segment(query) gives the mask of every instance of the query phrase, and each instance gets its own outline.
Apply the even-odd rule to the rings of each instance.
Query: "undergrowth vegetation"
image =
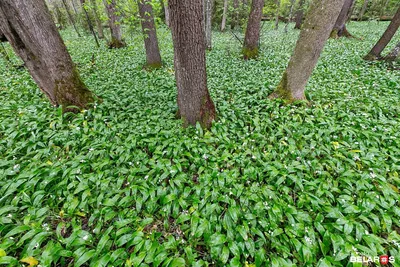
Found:
[[[400,261],[400,118],[400,72],[383,63],[366,63],[362,58],[385,30],[387,23],[363,22],[349,24],[349,31],[363,40],[349,39],[329,40],[318,65],[307,87],[310,104],[298,103],[289,105],[266,99],[279,81],[297,40],[298,32],[290,30],[288,34],[271,30],[272,24],[264,24],[259,60],[246,62],[241,59],[241,44],[229,33],[214,33],[214,48],[207,55],[209,89],[217,108],[218,118],[209,132],[197,127],[181,128],[182,121],[174,119],[177,107],[173,67],[173,52],[169,32],[161,28],[158,33],[165,67],[150,72],[143,70],[145,55],[139,33],[127,41],[128,47],[120,50],[96,49],[91,37],[76,38],[72,30],[63,33],[68,48],[88,87],[103,99],[102,103],[78,114],[62,114],[61,108],[53,108],[39,90],[26,70],[12,67],[20,63],[11,55],[12,64],[0,59],[0,263],[12,267],[23,263],[46,266],[354,266],[348,261],[351,255],[377,256],[387,254],[396,257],[397,267]],[[388,47],[400,40],[398,35]]]

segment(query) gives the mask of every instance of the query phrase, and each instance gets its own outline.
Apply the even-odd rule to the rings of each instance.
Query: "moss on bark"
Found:
[[[246,60],[252,59],[256,59],[258,57],[259,53],[259,51],[257,47],[252,49],[253,48],[249,48],[245,47],[242,50],[243,58]]]
[[[112,38],[112,40],[108,43],[108,47],[111,49],[116,48],[122,48],[126,46],[126,43],[122,40],[118,40],[114,38]]]
[[[207,95],[203,97],[202,102],[202,104],[200,114],[200,120],[199,122],[203,129],[208,129],[212,126],[212,122],[216,119],[216,113],[215,106],[209,94],[207,92]]]

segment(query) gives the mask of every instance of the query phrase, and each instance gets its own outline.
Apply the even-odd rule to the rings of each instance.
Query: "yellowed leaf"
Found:
[[[7,255],[5,251],[4,250],[0,248],[0,257],[6,256]]]
[[[31,256],[24,258],[19,261],[25,263],[29,264],[29,267],[33,267],[38,265],[39,262],[34,257]]]
[[[350,150],[350,152],[355,153],[359,153],[363,151],[359,150]]]

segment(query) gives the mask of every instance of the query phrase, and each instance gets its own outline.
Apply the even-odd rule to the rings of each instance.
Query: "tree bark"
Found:
[[[71,24],[72,24],[79,38],[80,36],[81,38],[81,36],[77,28],[73,17],[70,11],[67,2],[66,4],[66,0],[62,0],[63,4],[65,8],[69,19]]]
[[[275,26],[275,30],[278,30],[279,24],[279,19],[280,9],[280,5],[281,1],[280,0],[276,0],[276,5],[277,9],[276,11]]]
[[[252,0],[252,4],[250,13],[247,26],[244,42],[243,52],[243,56],[245,60],[257,58],[258,56],[258,52],[260,36],[261,21],[262,17],[264,4],[264,0]]]
[[[160,52],[158,42],[156,31],[156,28],[154,20],[153,9],[151,4],[151,0],[138,0],[139,14],[140,12],[142,29],[144,40],[146,52],[146,67],[151,69],[160,68],[162,65]]]
[[[1,29],[0,27],[0,42],[6,42],[7,40],[6,36],[4,34]]]
[[[205,36],[206,48],[209,50],[213,49],[212,48],[212,9],[213,11],[214,0],[205,0]]]
[[[316,65],[320,55],[344,3],[345,0],[314,0],[311,5],[302,29],[293,54],[285,71],[279,85],[269,97],[270,99],[279,98],[287,100],[288,102],[292,102],[296,100],[305,100],[306,98],[304,93],[306,84]]]
[[[178,91],[177,101],[179,110],[178,113],[184,122],[184,126],[193,125],[199,122],[202,127],[207,128],[211,127],[212,121],[216,118],[215,106],[209,94],[207,87],[206,62],[205,53],[203,10],[202,0],[170,0],[169,4],[171,19],[171,26],[174,49],[174,58],[175,74]]]
[[[224,5],[223,14],[221,26],[221,30],[222,32],[225,31],[226,27],[226,23],[228,10],[228,2],[229,4],[228,0],[224,0]]]
[[[103,39],[104,37],[104,33],[102,23],[98,14],[98,12],[96,0],[90,0],[93,10],[94,17],[96,22],[96,26],[99,39]]]
[[[362,21],[362,19],[364,15],[368,5],[369,1],[370,0],[364,0],[364,2],[361,10],[359,14],[357,19],[358,21]]]
[[[238,26],[239,20],[239,0],[233,0],[233,17],[231,23],[231,29],[233,30]]]
[[[168,27],[170,27],[170,14],[168,6],[168,0],[167,0],[164,6],[165,18],[165,22]]]
[[[348,19],[351,14],[352,7],[355,3],[355,0],[345,0],[344,4],[339,15],[337,19],[330,35],[331,38],[348,37],[352,37],[352,36],[348,31],[346,27],[346,23]]]
[[[106,9],[109,19],[109,25],[111,33],[111,40],[109,44],[109,48],[121,48],[126,46],[125,42],[122,40],[122,36],[120,24],[120,18],[117,14],[116,5],[116,0],[103,0],[105,5]]]
[[[399,59],[400,51],[400,41],[392,50],[384,59],[384,60],[389,61],[395,61],[398,57]]]
[[[399,7],[394,16],[388,27],[382,36],[376,44],[371,50],[364,58],[365,60],[374,61],[372,60],[377,60],[382,58],[381,54],[391,40],[398,29],[400,25],[400,7]]]
[[[296,10],[295,21],[295,29],[301,29],[301,26],[303,22],[304,12],[303,8],[305,0],[300,0],[299,5],[299,7],[297,11]]]
[[[21,0],[0,0],[0,27],[9,41],[16,54],[20,56],[28,70],[39,87],[48,97],[53,105],[58,106],[62,104],[64,111],[72,110],[69,106],[76,106],[80,108],[87,108],[89,103],[94,102],[94,96],[87,88],[81,79],[79,74],[59,34],[44,0],[33,0],[29,1]]]

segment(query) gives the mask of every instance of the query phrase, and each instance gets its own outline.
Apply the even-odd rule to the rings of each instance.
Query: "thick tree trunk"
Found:
[[[165,22],[168,27],[170,27],[170,14],[168,6],[168,0],[167,0],[164,6],[165,18]]]
[[[364,15],[368,5],[369,1],[370,0],[364,0],[364,2],[361,10],[358,16],[358,21],[362,21],[362,19]]]
[[[116,0],[103,0],[106,8],[109,20],[109,25],[111,33],[111,40],[109,44],[110,49],[111,48],[121,48],[126,46],[125,42],[122,39],[122,34],[120,24],[120,18],[117,14],[116,5]]]
[[[292,20],[293,9],[295,2],[295,0],[291,0],[290,4],[290,8],[289,17],[286,24],[285,25],[284,32],[287,33],[287,29],[289,24]]]
[[[233,17],[231,23],[231,29],[233,30],[238,26],[239,20],[239,0],[233,0]]]
[[[212,48],[212,9],[213,11],[214,0],[205,0],[205,36],[206,48],[209,50],[213,49]]]
[[[392,50],[384,59],[384,60],[389,61],[395,61],[398,57],[399,59],[400,51],[400,41]]]
[[[255,59],[258,55],[258,49],[260,37],[260,32],[262,15],[263,11],[264,4],[264,0],[252,0],[252,4],[250,13],[248,21],[246,33],[244,43],[243,52],[243,56],[245,60],[250,59]]]
[[[295,29],[301,29],[301,26],[303,22],[304,12],[303,8],[305,0],[300,0],[299,5],[299,7],[297,11],[296,10],[295,19]]]
[[[306,84],[314,69],[321,53],[343,5],[345,0],[314,0],[311,5],[303,26],[293,54],[290,60],[287,68],[283,75],[280,83],[274,92],[268,98],[281,98],[291,102],[297,100],[305,100],[306,98],[304,93]]]
[[[339,15],[337,19],[330,35],[331,38],[348,37],[352,37],[352,36],[348,31],[346,27],[346,23],[351,13],[352,7],[355,3],[355,0],[345,0],[344,4]]]
[[[222,32],[225,31],[226,27],[227,16],[228,10],[228,2],[229,4],[228,0],[224,0],[224,5],[223,14],[221,26],[221,30]]]
[[[158,42],[156,31],[156,28],[153,15],[153,9],[151,4],[151,0],[138,0],[139,11],[141,18],[142,31],[143,33],[146,52],[146,67],[151,69],[160,68],[162,65],[160,52]]]
[[[191,125],[195,125],[198,121],[202,127],[209,128],[216,116],[215,107],[207,88],[206,61],[205,54],[203,10],[202,0],[170,0],[169,4],[171,19],[171,26],[174,49],[174,56],[175,74],[178,91],[178,95],[177,99],[180,117],[184,120],[184,126]]]
[[[77,28],[73,17],[70,11],[67,2],[66,4],[66,0],[62,0],[63,4],[65,8],[69,19],[71,24],[72,24],[79,38],[80,36],[81,38],[81,36]]]
[[[391,40],[398,29],[400,25],[400,7],[399,7],[395,15],[390,23],[388,27],[380,39],[367,55],[363,58],[366,60],[370,60],[371,61],[383,58],[381,56],[382,52]]]
[[[275,30],[278,30],[279,24],[279,19],[280,9],[280,5],[281,1],[280,0],[276,0],[276,5],[277,9],[276,11],[275,26]]]
[[[21,0],[0,0],[0,27],[8,39],[16,54],[22,58],[26,67],[40,88],[48,97],[53,105],[57,106],[62,105],[65,110],[72,110],[67,108],[69,106],[77,106],[81,108],[87,108],[88,104],[94,101],[94,97],[82,81],[76,68],[59,34],[44,0],[33,0],[29,1]]]
[[[93,10],[94,17],[96,22],[96,26],[99,39],[103,39],[104,37],[104,33],[102,23],[99,16],[98,11],[96,0],[90,0]]]

